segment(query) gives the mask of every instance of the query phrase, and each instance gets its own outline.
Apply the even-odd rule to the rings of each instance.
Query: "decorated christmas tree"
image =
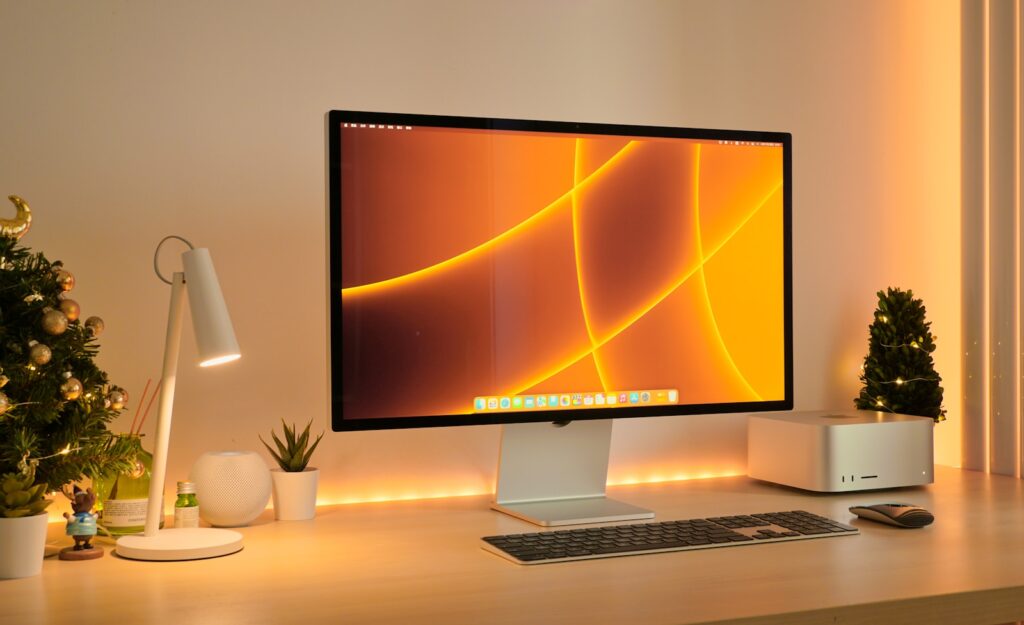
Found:
[[[891,288],[878,292],[878,306],[870,330],[869,352],[865,359],[860,378],[863,386],[855,402],[856,408],[931,417],[937,422],[945,420],[945,411],[942,406],[943,392],[940,375],[935,371],[932,354],[935,349],[934,337],[930,330],[930,322],[925,321],[926,310],[921,299],[914,299],[912,291]]]
[[[76,280],[60,261],[50,262],[40,253],[33,253],[18,243],[31,223],[31,210],[19,197],[9,196],[18,211],[15,219],[0,219],[0,480],[6,475],[24,477],[34,473],[34,484],[47,484],[49,490],[63,490],[75,481],[133,467],[139,445],[137,437],[113,435],[106,425],[119,414],[128,398],[125,390],[111,383],[93,361],[99,350],[95,339],[105,329],[102,319],[92,316],[80,321],[80,307],[70,296]]]

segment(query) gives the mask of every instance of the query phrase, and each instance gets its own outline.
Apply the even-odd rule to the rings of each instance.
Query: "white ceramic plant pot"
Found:
[[[0,517],[0,579],[22,578],[37,575],[41,572],[45,550],[48,516],[44,513],[25,517],[13,518]]]
[[[308,467],[302,472],[288,472],[278,469],[272,469],[271,474],[273,482],[273,506],[276,519],[284,521],[313,519],[315,515],[316,499],[319,472],[317,468]]]
[[[263,458],[254,451],[221,451],[206,453],[200,456],[192,467],[190,478],[195,483],[200,517],[211,525],[217,527],[235,527],[247,525],[258,517],[264,510],[271,496],[271,482],[270,473]]]

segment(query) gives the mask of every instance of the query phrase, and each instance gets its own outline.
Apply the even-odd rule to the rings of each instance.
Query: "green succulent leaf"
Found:
[[[16,475],[10,474],[5,476],[2,483],[2,491],[5,495],[7,494],[16,492],[22,489],[22,482]]]
[[[261,442],[267,449],[277,463],[281,465],[284,461],[279,453],[272,448],[263,440],[261,436],[258,436]],[[275,439],[276,442],[276,436]]]
[[[23,466],[19,472],[5,474],[0,480],[0,517],[15,518],[39,513],[51,503],[45,497],[47,490],[47,483],[34,484],[35,478],[35,464],[29,464],[27,468]]]
[[[291,454],[289,450],[290,446],[287,445],[280,440],[280,439],[273,431],[271,434],[275,443],[277,447],[279,456],[282,458],[289,458]]]
[[[294,429],[294,424],[291,429],[282,419],[282,423],[287,444],[289,449],[293,449],[296,447],[296,443]]]
[[[276,447],[276,450],[260,437],[261,441],[282,470],[288,472],[299,472],[304,470],[324,434],[322,431],[310,447],[309,443],[312,420],[308,422],[301,434],[296,435],[297,427],[294,423],[290,426],[282,418],[283,442],[277,433],[272,431],[271,435]]]
[[[29,514],[34,515],[42,513],[52,502],[51,500],[43,499],[33,502],[28,505]]]
[[[26,505],[31,499],[31,494],[27,491],[19,491],[7,494],[4,499],[5,506],[11,508],[19,508]]]
[[[29,489],[28,492],[31,499],[35,499],[44,497],[46,492],[47,484],[37,484]]]
[[[314,442],[312,446],[308,450],[303,457],[300,470],[304,470],[323,436],[323,433],[321,433]]]

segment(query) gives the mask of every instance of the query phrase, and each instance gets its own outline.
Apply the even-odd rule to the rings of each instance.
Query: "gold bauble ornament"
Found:
[[[0,415],[2,415],[8,411],[11,406],[10,401],[4,393],[0,392]]]
[[[49,309],[44,312],[41,322],[41,325],[44,331],[51,335],[56,336],[65,332],[68,326],[68,319],[64,313],[58,310],[53,309]]]
[[[63,269],[59,269],[56,274],[56,279],[61,288],[64,292],[71,291],[75,285],[75,278],[71,273]]]
[[[78,303],[70,299],[65,299],[60,302],[59,307],[60,311],[63,312],[69,321],[75,321],[79,318],[80,312],[80,307]]]
[[[91,316],[84,323],[85,328],[90,331],[93,337],[99,336],[105,330],[105,323],[99,316]]]
[[[126,401],[126,397],[122,392],[115,390],[110,393],[109,397],[110,403],[110,407],[115,410],[119,410],[123,409]]]
[[[30,207],[19,196],[11,195],[7,198],[13,203],[16,208],[16,216],[12,219],[0,219],[0,235],[19,239],[30,229],[32,219]]]
[[[69,401],[78,399],[81,396],[83,389],[82,383],[74,377],[70,377],[59,387],[64,398]]]
[[[52,354],[51,349],[46,345],[33,341],[30,346],[29,353],[29,358],[32,364],[39,366],[47,364],[51,360]]]
[[[2,389],[9,382],[9,378],[5,375],[0,374],[0,389]]]

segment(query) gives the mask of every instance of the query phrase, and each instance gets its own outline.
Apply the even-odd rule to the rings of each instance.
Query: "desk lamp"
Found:
[[[152,458],[152,470],[144,534],[123,536],[117,540],[116,553],[121,556],[132,559],[156,561],[189,560],[227,555],[242,550],[242,535],[234,531],[210,528],[186,528],[160,529],[159,524],[164,513],[162,505],[177,367],[183,319],[183,296],[187,290],[200,367],[213,366],[239,359],[240,352],[208,249],[196,249],[185,239],[172,235],[161,240],[154,255],[154,269],[161,280],[171,285],[170,307],[162,373],[155,445]],[[157,263],[160,248],[170,239],[180,240],[190,248],[182,254],[183,271],[175,272],[170,281],[161,273]]]

